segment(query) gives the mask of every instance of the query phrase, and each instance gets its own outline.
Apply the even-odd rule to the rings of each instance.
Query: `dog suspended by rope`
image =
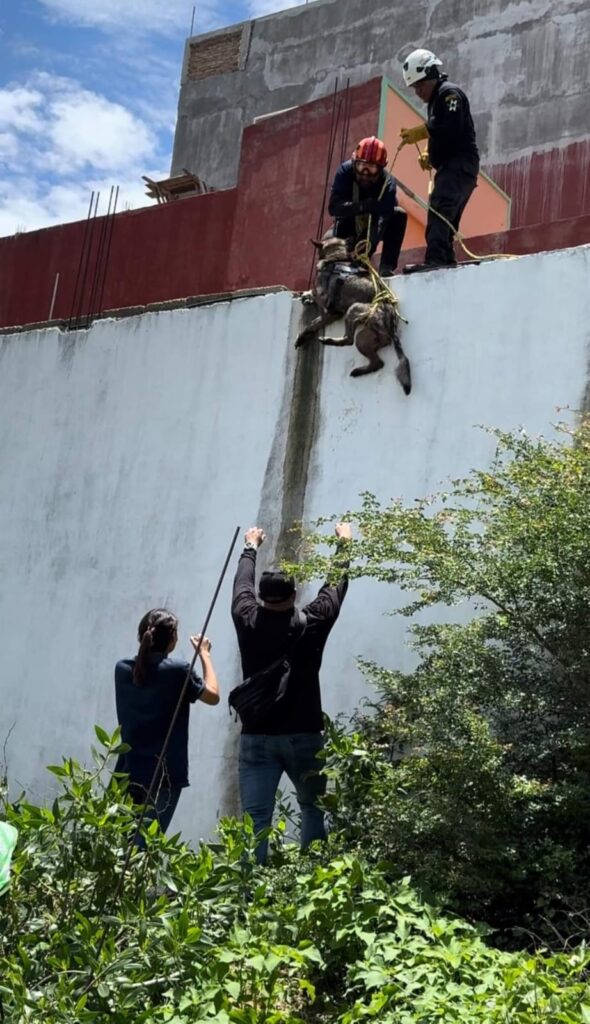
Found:
[[[401,345],[399,330],[402,319],[399,313],[397,299],[382,281],[366,255],[361,252],[350,253],[344,239],[326,238],[312,243],[319,252],[315,279],[310,291],[302,293],[303,304],[314,304],[320,313],[300,331],[296,341],[297,348],[316,338],[323,344],[341,346],[354,345],[367,360],[366,364],[354,368],[349,375],[356,377],[375,372],[385,366],[377,351],[389,344],[393,345],[398,361],[395,374],[407,396],[411,390],[411,374],[410,365]],[[344,316],[345,332],[341,339],[320,336],[320,331]]]

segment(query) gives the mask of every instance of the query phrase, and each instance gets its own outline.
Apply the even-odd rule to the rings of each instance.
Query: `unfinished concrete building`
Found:
[[[587,70],[590,63],[590,8],[586,0],[564,0],[558,4],[545,0],[475,0],[414,0],[315,0],[315,2],[186,41],[172,168],[174,173],[190,167],[216,187],[225,188],[237,182],[242,129],[261,115],[310,102],[333,92],[336,83],[358,85],[382,75],[402,90],[401,62],[412,48],[426,46],[442,56],[451,78],[467,90],[475,120],[484,170],[512,197],[512,227],[590,214],[590,188],[587,171],[590,155],[590,125],[587,102]]]

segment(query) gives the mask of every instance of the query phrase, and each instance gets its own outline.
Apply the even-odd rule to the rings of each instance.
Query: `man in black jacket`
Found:
[[[304,849],[312,840],[325,838],[324,815],[317,802],[325,791],[325,780],[316,757],[323,746],[323,725],[319,673],[325,644],[338,615],[348,587],[348,580],[344,576],[334,585],[324,584],[315,599],[303,608],[302,617],[295,609],[295,581],[278,570],[262,573],[257,594],[255,584],[256,554],[266,535],[259,527],[247,531],[233,586],[232,615],[237,634],[244,680],[268,667],[288,651],[291,670],[286,694],[262,719],[242,730],[239,759],[239,780],[242,809],[252,817],[256,834],[271,826],[277,788],[284,771],[294,785],[301,812],[301,845]],[[336,525],[340,566],[349,564],[343,551],[351,537],[350,524],[342,523]],[[261,864],[267,859],[267,841],[258,845],[256,856]],[[303,620],[299,636],[293,637],[299,616]]]
[[[346,240],[350,252],[360,242],[368,240],[368,256],[375,251],[379,242],[383,243],[379,271],[382,276],[390,276],[396,268],[407,224],[407,215],[403,209],[396,205],[396,182],[386,169],[387,161],[387,151],[382,141],[373,136],[359,141],[351,159],[341,164],[336,173],[332,186],[328,209],[330,215],[335,218],[334,236]]]
[[[454,231],[431,210],[439,211],[457,231],[462,213],[476,185],[479,168],[479,159],[474,126],[467,97],[459,87],[447,81],[447,75],[441,71],[442,63],[430,50],[416,50],[411,53],[403,64],[404,81],[428,107],[428,122],[415,128],[401,129],[401,139],[404,144],[428,140],[428,150],[420,156],[420,164],[425,169],[432,167],[436,171],[426,230],[426,251],[425,262],[420,269],[428,270],[456,264],[453,242]]]

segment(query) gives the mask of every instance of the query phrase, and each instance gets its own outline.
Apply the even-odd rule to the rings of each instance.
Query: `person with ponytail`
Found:
[[[115,771],[129,774],[131,796],[136,804],[144,803],[181,695],[189,667],[188,662],[170,657],[178,641],[178,619],[166,609],[158,608],[147,612],[140,621],[138,628],[139,651],[136,657],[119,661],[115,667],[115,690],[117,714],[122,740],[130,749],[119,757]],[[211,642],[205,637],[196,635],[189,638],[196,651],[201,640],[199,654],[202,670],[202,678],[192,673],[177,715],[166,752],[154,783],[146,817],[148,821],[157,818],[164,833],[170,823],[183,788],[188,787],[188,733],[190,704],[198,700],[211,706],[219,703],[219,687],[211,656]]]

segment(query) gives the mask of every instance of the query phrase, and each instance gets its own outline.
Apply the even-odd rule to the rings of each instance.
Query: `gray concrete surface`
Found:
[[[587,0],[412,0],[319,0],[244,24],[240,71],[193,81],[187,80],[185,58],[171,173],[188,167],[215,187],[228,187],[236,182],[242,128],[256,116],[306,102],[331,92],[337,77],[343,88],[348,77],[354,85],[383,73],[402,89],[401,62],[411,49],[426,45],[444,58],[450,77],[466,88],[473,106],[484,164],[489,166],[590,136],[586,80],[590,63],[590,5]]]
[[[136,624],[147,608],[165,603],[181,617],[180,655],[190,656],[188,633],[199,630],[235,525],[263,525],[269,538],[261,550],[262,565],[290,548],[292,519],[310,520],[360,506],[359,494],[368,489],[385,502],[398,495],[408,502],[443,488],[447,480],[492,462],[494,438],[476,424],[551,434],[554,420],[573,417],[588,399],[588,349],[590,246],[394,281],[404,317],[403,344],[412,364],[413,392],[406,398],[394,376],[394,352],[384,349],[385,369],[358,380],[348,376],[361,357],[353,350],[310,345],[296,351],[293,345],[302,305],[287,292],[97,322],[87,331],[64,333],[54,327],[0,337],[0,571],[1,674],[0,749],[14,793],[25,787],[32,799],[49,798],[57,781],[43,769],[65,755],[87,760],[95,724],[115,726],[113,672],[116,660],[136,654]],[[217,708],[197,704],[191,712],[191,787],[183,794],[176,821],[188,838],[211,835],[219,814],[237,811],[236,756],[239,728],[227,713],[226,694],[239,678],[238,652],[228,606],[236,552],[209,629],[223,696]],[[325,709],[331,714],[351,712],[370,691],[356,661],[357,656],[408,672],[415,660],[407,641],[407,620],[386,614],[409,597],[375,581],[354,581],[327,649],[322,670]]]

